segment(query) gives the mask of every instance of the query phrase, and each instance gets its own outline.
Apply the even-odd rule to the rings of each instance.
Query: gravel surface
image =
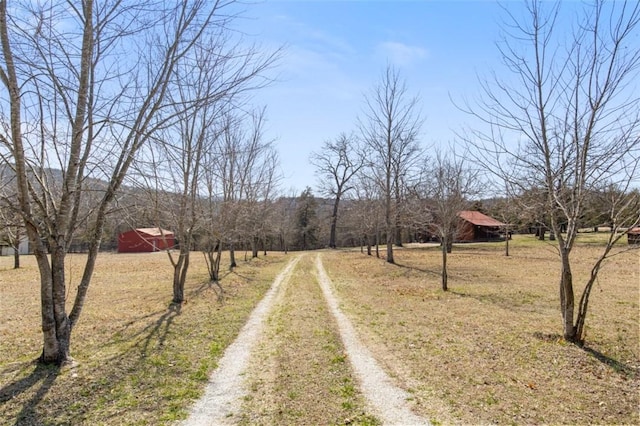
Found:
[[[227,348],[217,368],[211,376],[204,395],[192,408],[189,418],[181,424],[184,426],[199,426],[233,424],[240,409],[243,397],[247,392],[243,375],[247,367],[252,349],[261,336],[264,322],[273,305],[274,301],[282,283],[289,279],[301,256],[290,261],[286,267],[276,278],[271,288],[252,313],[249,319],[234,342]],[[358,378],[364,396],[372,413],[387,425],[429,425],[428,420],[418,416],[410,410],[407,401],[410,396],[407,392],[395,386],[392,380],[379,365],[368,350],[361,343],[350,321],[340,310],[338,301],[331,288],[332,284],[323,267],[320,254],[317,255],[316,262],[319,283],[330,310],[336,319],[347,355]]]
[[[340,310],[338,301],[331,288],[332,284],[324,269],[320,254],[316,259],[319,282],[330,309],[337,321],[343,343],[349,359],[361,385],[362,392],[366,399],[373,414],[379,418],[385,425],[430,425],[429,421],[416,415],[409,409],[407,401],[410,396],[406,391],[395,386],[391,379],[379,365],[368,350],[360,342],[350,321]]]
[[[282,283],[288,280],[300,256],[291,260],[284,270],[277,276],[268,292],[254,310],[249,319],[234,342],[227,348],[216,369],[210,378],[203,397],[195,403],[187,420],[181,423],[185,426],[199,426],[233,424],[233,415],[238,412],[242,402],[242,398],[246,393],[243,374],[246,368],[253,346],[259,339],[263,329],[263,323],[272,307],[276,295]]]

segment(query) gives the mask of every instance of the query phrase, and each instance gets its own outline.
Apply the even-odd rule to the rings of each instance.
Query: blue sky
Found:
[[[267,137],[275,139],[279,151],[284,177],[281,188],[286,192],[292,189],[299,193],[306,185],[314,187],[316,183],[313,166],[308,163],[309,154],[321,147],[323,141],[337,137],[341,132],[357,131],[357,117],[362,114],[365,96],[379,80],[387,63],[395,66],[406,81],[409,93],[419,96],[424,123],[421,138],[425,146],[445,146],[455,142],[455,132],[461,130],[469,118],[453,105],[450,98],[459,101],[476,96],[478,92],[478,75],[485,75],[500,64],[496,45],[503,12],[499,4],[493,1],[339,1],[268,0],[247,5],[245,17],[240,23],[243,30],[267,48],[286,46],[276,71],[279,80],[256,95],[255,103],[267,105]],[[505,2],[509,8],[522,6],[522,2]]]

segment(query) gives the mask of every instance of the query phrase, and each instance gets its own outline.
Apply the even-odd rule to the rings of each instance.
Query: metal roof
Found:
[[[459,217],[475,225],[481,226],[492,227],[502,227],[507,225],[497,220],[477,211],[460,211],[458,214]]]
[[[159,228],[155,227],[157,228],[139,228],[135,229],[136,232],[143,233],[153,236],[173,236],[174,234],[172,231],[166,230]]]

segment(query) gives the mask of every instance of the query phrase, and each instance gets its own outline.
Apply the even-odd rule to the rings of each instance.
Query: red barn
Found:
[[[461,211],[457,214],[461,221],[456,240],[460,242],[469,242],[494,241],[502,239],[501,232],[504,228],[507,225],[478,211]]]
[[[137,228],[121,233],[118,237],[118,252],[122,253],[129,252],[153,252],[167,249],[175,246],[175,238],[173,232],[159,228]]]

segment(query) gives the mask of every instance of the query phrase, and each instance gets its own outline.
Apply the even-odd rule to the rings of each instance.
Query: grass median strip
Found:
[[[306,254],[300,261],[289,282],[283,289],[268,322],[264,340],[253,356],[252,366],[247,373],[250,391],[243,408],[244,414],[241,423],[255,425],[292,424],[348,424],[371,425],[379,424],[378,420],[366,413],[363,397],[359,391],[342,345],[335,321],[328,310],[314,273],[314,257]]]

